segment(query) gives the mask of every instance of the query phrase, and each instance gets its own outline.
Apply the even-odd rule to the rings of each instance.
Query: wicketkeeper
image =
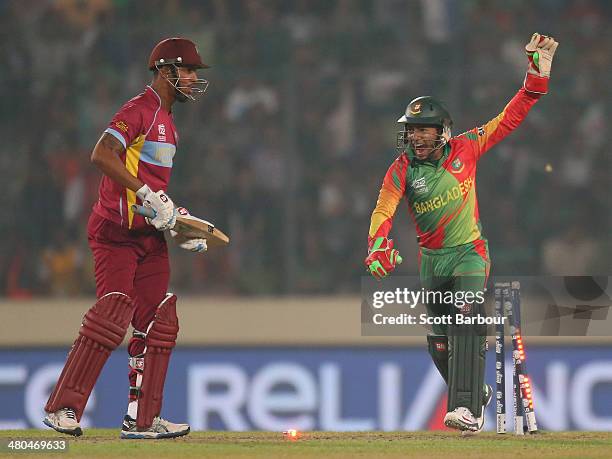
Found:
[[[129,375],[130,387],[128,407],[120,437],[133,439],[175,437],[188,434],[190,425],[172,423],[160,417],[164,384],[169,359],[176,340],[179,327],[176,311],[176,296],[167,292],[170,274],[166,241],[163,232],[172,229],[176,219],[176,207],[166,192],[169,181],[178,138],[171,110],[175,101],[184,102],[204,93],[209,83],[197,77],[197,70],[206,68],[194,43],[184,38],[168,38],[157,44],[150,55],[148,67],[153,73],[152,83],[140,94],[127,102],[114,117],[94,148],[90,159],[104,173],[99,190],[99,199],[93,208],[88,224],[88,240],[94,259],[98,301],[85,315],[60,377],[45,407],[47,414],[43,422],[57,431],[77,436],[83,434],[79,423],[92,389],[109,355],[123,340],[129,325],[133,326],[134,332],[128,346],[130,371]],[[176,238],[181,247],[194,252],[204,252],[207,248],[205,239]],[[155,210],[155,217],[149,220],[132,212],[132,204],[141,204]]]
[[[553,38],[535,33],[525,48],[528,59],[528,69],[522,87],[499,115],[485,124],[451,138],[452,119],[442,104],[431,96],[419,97],[410,102],[404,114],[398,121],[402,127],[397,136],[397,147],[400,153],[385,175],[376,206],[372,214],[368,240],[368,255],[365,262],[371,275],[379,279],[388,275],[402,260],[389,237],[396,208],[403,196],[407,199],[410,214],[416,226],[419,246],[418,268],[423,287],[433,291],[471,292],[475,295],[484,290],[490,267],[487,240],[483,237],[478,210],[475,179],[478,160],[483,154],[520,125],[533,105],[547,92],[552,60],[558,44]],[[433,327],[433,334],[428,335],[429,353],[448,386],[448,404],[444,424],[458,430],[476,432],[482,430],[484,423],[484,410],[492,395],[492,388],[484,382],[486,335],[476,328],[440,325]],[[480,303],[474,302],[459,310],[455,305],[431,303],[426,305],[430,316],[465,314],[474,315],[483,313]]]

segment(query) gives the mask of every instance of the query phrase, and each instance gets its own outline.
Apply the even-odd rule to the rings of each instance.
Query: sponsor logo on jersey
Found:
[[[159,124],[158,127],[158,141],[163,142],[167,141],[166,140],[166,134],[165,125],[163,124]]]
[[[127,132],[128,130],[128,125],[123,121],[117,121],[115,124],[116,127],[120,130],[124,132]]]
[[[484,127],[482,126],[481,126],[477,128],[477,132],[479,136],[483,136],[485,133]]]
[[[451,172],[454,173],[459,173],[463,171],[464,167],[464,165],[460,159],[461,158],[456,158],[451,164]]]
[[[411,185],[414,190],[416,194],[422,194],[428,192],[429,190],[427,186],[425,177],[421,177],[423,178],[416,179],[413,181]]]

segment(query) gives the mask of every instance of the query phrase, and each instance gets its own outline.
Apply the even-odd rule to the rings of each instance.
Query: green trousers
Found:
[[[428,336],[429,351],[436,366],[448,385],[448,412],[462,406],[468,408],[476,417],[480,415],[484,398],[483,390],[484,380],[486,340],[486,327],[475,325],[459,325],[455,324],[457,315],[474,316],[484,314],[484,303],[479,299],[484,297],[484,291],[490,268],[490,264],[487,241],[483,238],[469,243],[451,248],[435,249],[420,248],[419,263],[421,285],[429,292],[439,292],[439,296],[429,294],[430,301],[426,304],[429,317],[452,317],[451,324],[440,323],[432,326],[433,334]],[[449,302],[449,292],[452,292],[453,302]]]

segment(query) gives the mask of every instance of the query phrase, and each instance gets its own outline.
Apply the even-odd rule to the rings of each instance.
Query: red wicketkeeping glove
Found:
[[[402,258],[397,250],[393,248],[393,241],[384,237],[379,237],[372,240],[367,256],[364,262],[370,274],[379,280],[386,276],[395,269],[396,265],[402,263]]]

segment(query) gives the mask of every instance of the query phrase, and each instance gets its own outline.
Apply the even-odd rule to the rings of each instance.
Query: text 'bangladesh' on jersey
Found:
[[[420,246],[434,249],[462,245],[481,238],[481,231],[476,190],[476,176],[477,162],[483,154],[517,127],[523,121],[531,107],[538,101],[539,94],[529,93],[522,87],[499,115],[484,125],[452,138],[444,148],[443,156],[437,161],[420,161],[414,158],[412,151],[400,155],[389,168],[385,176],[376,206],[372,214],[368,240],[382,236],[387,237],[391,229],[394,215],[402,197],[406,197],[411,217],[415,224]]]

